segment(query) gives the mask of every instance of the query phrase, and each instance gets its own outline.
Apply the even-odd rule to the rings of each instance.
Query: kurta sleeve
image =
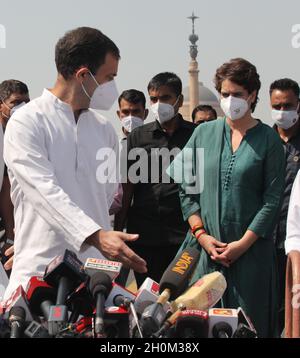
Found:
[[[262,193],[263,197],[263,205],[254,218],[248,228],[250,230],[260,237],[268,237],[271,233],[274,227],[280,208],[284,188],[285,172],[285,163],[284,150],[279,138],[275,137],[272,132],[267,140],[268,146],[264,164],[264,192]]]
[[[36,124],[32,118],[25,118],[19,119],[15,116],[7,125],[4,142],[4,159],[9,169],[21,188],[25,198],[45,221],[57,232],[63,233],[65,239],[75,250],[79,251],[86,238],[101,228],[75,204],[60,186],[55,175],[54,167],[48,158],[43,132]]]
[[[167,174],[177,183],[179,184],[179,194],[184,221],[186,220],[192,215],[200,211],[200,186],[201,186],[199,173],[201,164],[197,149],[197,147],[200,148],[200,146],[197,142],[199,139],[197,133],[199,133],[198,128],[197,128],[183,149],[175,158],[167,170]]]
[[[298,171],[297,175],[294,182],[291,194],[289,205],[287,221],[287,235],[285,245],[286,254],[293,250],[300,251],[300,171]]]

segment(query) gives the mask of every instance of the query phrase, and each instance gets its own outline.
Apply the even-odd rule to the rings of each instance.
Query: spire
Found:
[[[189,37],[189,41],[191,42],[190,49],[190,55],[193,60],[196,60],[198,52],[197,46],[196,43],[197,42],[199,38],[195,33],[195,20],[199,18],[200,17],[195,16],[193,11],[192,16],[191,16],[187,18],[192,20],[192,33]]]

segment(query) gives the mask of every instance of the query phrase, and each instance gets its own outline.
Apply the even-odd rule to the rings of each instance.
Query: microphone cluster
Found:
[[[89,258],[84,265],[72,251],[66,249],[64,254],[56,257],[49,263],[43,276],[31,277],[25,291],[21,285],[15,291],[0,307],[0,337],[19,338],[23,337],[32,338],[194,338],[254,338],[257,334],[252,324],[242,309],[227,309],[213,308],[220,300],[226,289],[226,280],[220,272],[211,273],[190,285],[199,257],[199,251],[190,247],[177,255],[166,270],[159,284],[148,277],[136,293],[132,292],[115,282],[123,264],[113,261]]]

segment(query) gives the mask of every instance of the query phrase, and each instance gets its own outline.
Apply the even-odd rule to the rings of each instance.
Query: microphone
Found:
[[[113,280],[118,276],[120,272],[122,267],[122,263],[105,259],[102,259],[88,258],[85,263],[84,268],[85,273],[91,276],[95,273],[101,271],[107,273],[111,278]]]
[[[15,306],[21,307],[25,310],[26,314],[26,317],[27,321],[33,321],[32,313],[31,312],[29,307],[29,303],[25,292],[21,284],[12,294],[9,299],[7,299],[4,303],[3,301],[4,318],[8,320],[10,309]]]
[[[131,301],[135,301],[136,297],[134,293],[114,282],[112,284],[112,289],[109,294],[107,298],[105,303],[105,307],[117,306],[119,306],[115,304],[115,300],[116,296],[122,296],[127,299]]]
[[[50,308],[55,301],[56,297],[56,290],[45,282],[42,277],[34,276],[29,279],[26,290],[27,294],[27,298],[29,302],[29,306],[33,313],[38,316],[43,316],[47,322],[48,321]]]
[[[69,250],[65,250],[64,255],[56,256],[50,263],[47,267],[43,278],[49,285],[54,287],[58,287],[57,297],[56,301],[56,305],[65,305],[66,298],[68,294],[82,283],[86,278],[86,274],[84,273],[82,268],[83,266],[82,262],[78,259],[75,253]]]
[[[75,323],[78,319],[81,314],[84,317],[92,317],[94,309],[93,300],[89,290],[87,286],[87,282],[84,282],[80,284],[80,285],[75,291],[71,293],[66,302],[66,304],[72,313],[71,314],[69,321],[71,323]]]
[[[105,301],[108,295],[112,288],[112,281],[110,277],[106,273],[99,271],[91,277],[89,286],[92,296],[96,302],[95,326],[95,335],[100,338],[104,336],[104,323],[103,316],[104,318]]]
[[[141,338],[143,338],[143,335],[140,326],[137,313],[134,305],[134,301],[130,299],[129,298],[119,294],[120,295],[115,296],[114,300],[114,304],[118,307],[124,307],[131,312],[132,315],[135,322],[135,325],[138,331]]]
[[[130,338],[130,329],[129,315],[127,310],[123,307],[109,307],[105,308],[105,312],[104,317],[106,338]]]
[[[21,338],[23,331],[25,323],[26,313],[23,307],[19,306],[15,306],[10,309],[9,314],[9,323],[11,330],[10,338]]]
[[[173,333],[174,338],[208,338],[209,324],[209,319],[207,311],[195,310],[186,310],[182,311],[177,319],[174,330],[174,335]]]
[[[243,323],[239,323],[239,324],[236,331],[234,333],[232,337],[233,338],[258,338],[257,332],[254,330],[253,330],[248,326]]]
[[[249,327],[249,330],[253,332],[251,338],[253,338],[253,336],[258,337],[257,332],[252,322],[241,307],[240,307],[237,309],[238,319],[239,324],[243,324],[248,327]]]
[[[184,291],[188,287],[189,281],[197,265],[200,254],[198,250],[194,248],[188,248],[175,257],[175,258],[170,264],[164,273],[159,284],[160,288],[159,291],[160,295],[155,303],[147,307],[143,313],[141,319],[141,325],[143,333],[147,338],[157,331],[166,317],[166,312],[163,306],[169,299],[173,300]]]
[[[165,271],[159,283],[160,289],[159,288],[160,296],[157,302],[162,304],[166,303],[169,299],[173,300],[185,291],[188,286],[190,278],[193,274],[199,259],[200,253],[197,249],[193,248],[187,248],[178,255],[173,260]]]
[[[212,330],[213,337],[216,338],[231,338],[233,332],[231,327],[228,323],[223,321],[215,324]]]
[[[174,310],[180,307],[187,307],[190,309],[195,309],[206,310],[216,305],[216,304],[222,297],[226,289],[227,285],[225,278],[220,272],[216,271],[211,273],[204,276],[193,284],[186,292],[175,300],[172,304],[173,311]]]
[[[68,310],[66,304],[66,298],[73,290],[86,280],[87,276],[83,271],[83,264],[77,257],[75,253],[66,249],[64,255],[56,256],[47,267],[43,278],[50,286],[57,287],[57,292],[56,305],[50,307],[48,323],[49,334],[55,336],[63,329],[64,329],[68,321]]]
[[[180,315],[180,312],[186,309],[202,310],[206,310],[215,305],[220,299],[224,293],[227,285],[224,276],[219,272],[214,272],[204,276],[200,279],[192,286],[182,295],[177,298],[171,305],[174,311],[177,307],[177,309],[165,322],[162,327],[157,334],[160,336],[166,333],[167,330],[175,323],[177,319]]]
[[[156,302],[159,296],[159,288],[160,288],[159,284],[150,278],[148,276],[138,290],[136,296],[134,304],[137,313],[142,314],[148,306]],[[165,302],[164,307],[164,309],[166,312],[169,308],[169,304]]]
[[[238,311],[235,309],[214,308],[209,310],[209,317],[210,325],[209,334],[208,338],[213,338],[214,336],[214,328],[219,322],[225,323],[229,325],[231,329],[231,333],[230,338],[232,334],[232,332],[236,331],[238,324]]]

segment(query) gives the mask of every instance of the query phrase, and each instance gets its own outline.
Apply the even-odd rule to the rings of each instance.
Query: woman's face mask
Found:
[[[223,111],[227,118],[230,118],[232,121],[237,120],[243,118],[248,111],[250,107],[248,102],[249,98],[246,101],[245,99],[232,96],[227,96],[229,97],[221,98],[220,105]]]

